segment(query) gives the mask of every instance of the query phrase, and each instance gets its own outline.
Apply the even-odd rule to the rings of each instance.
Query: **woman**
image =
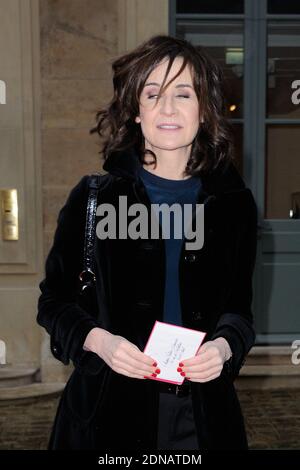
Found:
[[[46,277],[40,284],[41,294],[38,305],[38,323],[46,328],[51,337],[51,349],[54,356],[67,365],[71,359],[75,367],[61,398],[49,445],[49,449],[247,449],[247,440],[241,410],[233,383],[255,339],[252,323],[252,276],[255,262],[257,210],[253,196],[235,168],[229,129],[226,121],[221,71],[202,51],[185,41],[167,36],[156,36],[113,62],[114,97],[108,106],[97,113],[97,125],[91,132],[98,132],[103,140],[104,170],[98,204],[108,203],[115,208],[117,221],[120,215],[119,196],[126,196],[127,206],[142,202],[150,211],[153,203],[182,204],[204,204],[204,245],[199,249],[187,249],[184,238],[176,239],[172,220],[170,237],[149,238],[122,236],[96,237],[94,251],[94,271],[96,278],[96,288],[86,308],[79,303],[77,293],[78,276],[82,269],[85,221],[88,192],[88,175],[83,177],[71,192],[66,203],[60,212],[54,242],[46,262]],[[197,355],[178,364],[178,376],[185,377],[183,385],[177,387],[155,379],[161,373],[156,359],[142,353],[156,320],[163,321],[206,332],[205,340]]]

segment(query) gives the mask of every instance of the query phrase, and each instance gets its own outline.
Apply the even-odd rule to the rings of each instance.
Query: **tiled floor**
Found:
[[[29,450],[32,449],[46,449],[49,433],[54,416],[58,401],[58,398],[52,398],[43,397],[39,398],[9,401],[0,401],[0,450],[23,449]]]
[[[239,396],[244,414],[248,435],[250,449],[300,449],[300,389],[296,390],[262,391],[239,391]],[[51,398],[43,397],[33,399],[19,400],[8,402],[0,402],[0,449],[46,449],[48,437],[58,401],[58,398]]]
[[[300,389],[290,390],[239,391],[239,397],[244,414],[250,448],[255,449],[300,449]]]

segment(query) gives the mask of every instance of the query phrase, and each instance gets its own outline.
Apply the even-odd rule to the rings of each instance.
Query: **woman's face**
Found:
[[[145,147],[155,150],[159,149],[166,150],[188,149],[191,145],[197,133],[199,126],[199,106],[197,97],[194,88],[191,73],[188,65],[181,73],[166,89],[157,103],[157,96],[165,74],[168,64],[168,58],[162,62],[152,71],[147,80],[140,96],[139,116],[136,117],[135,121],[141,124],[141,129],[145,139]],[[178,72],[182,64],[183,58],[177,57],[174,61],[167,77],[167,83]]]

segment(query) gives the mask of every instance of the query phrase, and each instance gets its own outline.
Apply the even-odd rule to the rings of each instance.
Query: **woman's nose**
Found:
[[[161,112],[168,115],[170,114],[174,114],[176,111],[176,105],[175,101],[173,97],[162,97],[161,100]]]

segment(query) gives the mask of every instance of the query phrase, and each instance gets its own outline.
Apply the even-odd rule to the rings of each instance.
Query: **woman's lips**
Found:
[[[163,131],[167,131],[171,132],[169,131],[175,132],[173,131],[178,131],[183,128],[179,126],[174,127],[168,126],[157,126],[157,129]]]

